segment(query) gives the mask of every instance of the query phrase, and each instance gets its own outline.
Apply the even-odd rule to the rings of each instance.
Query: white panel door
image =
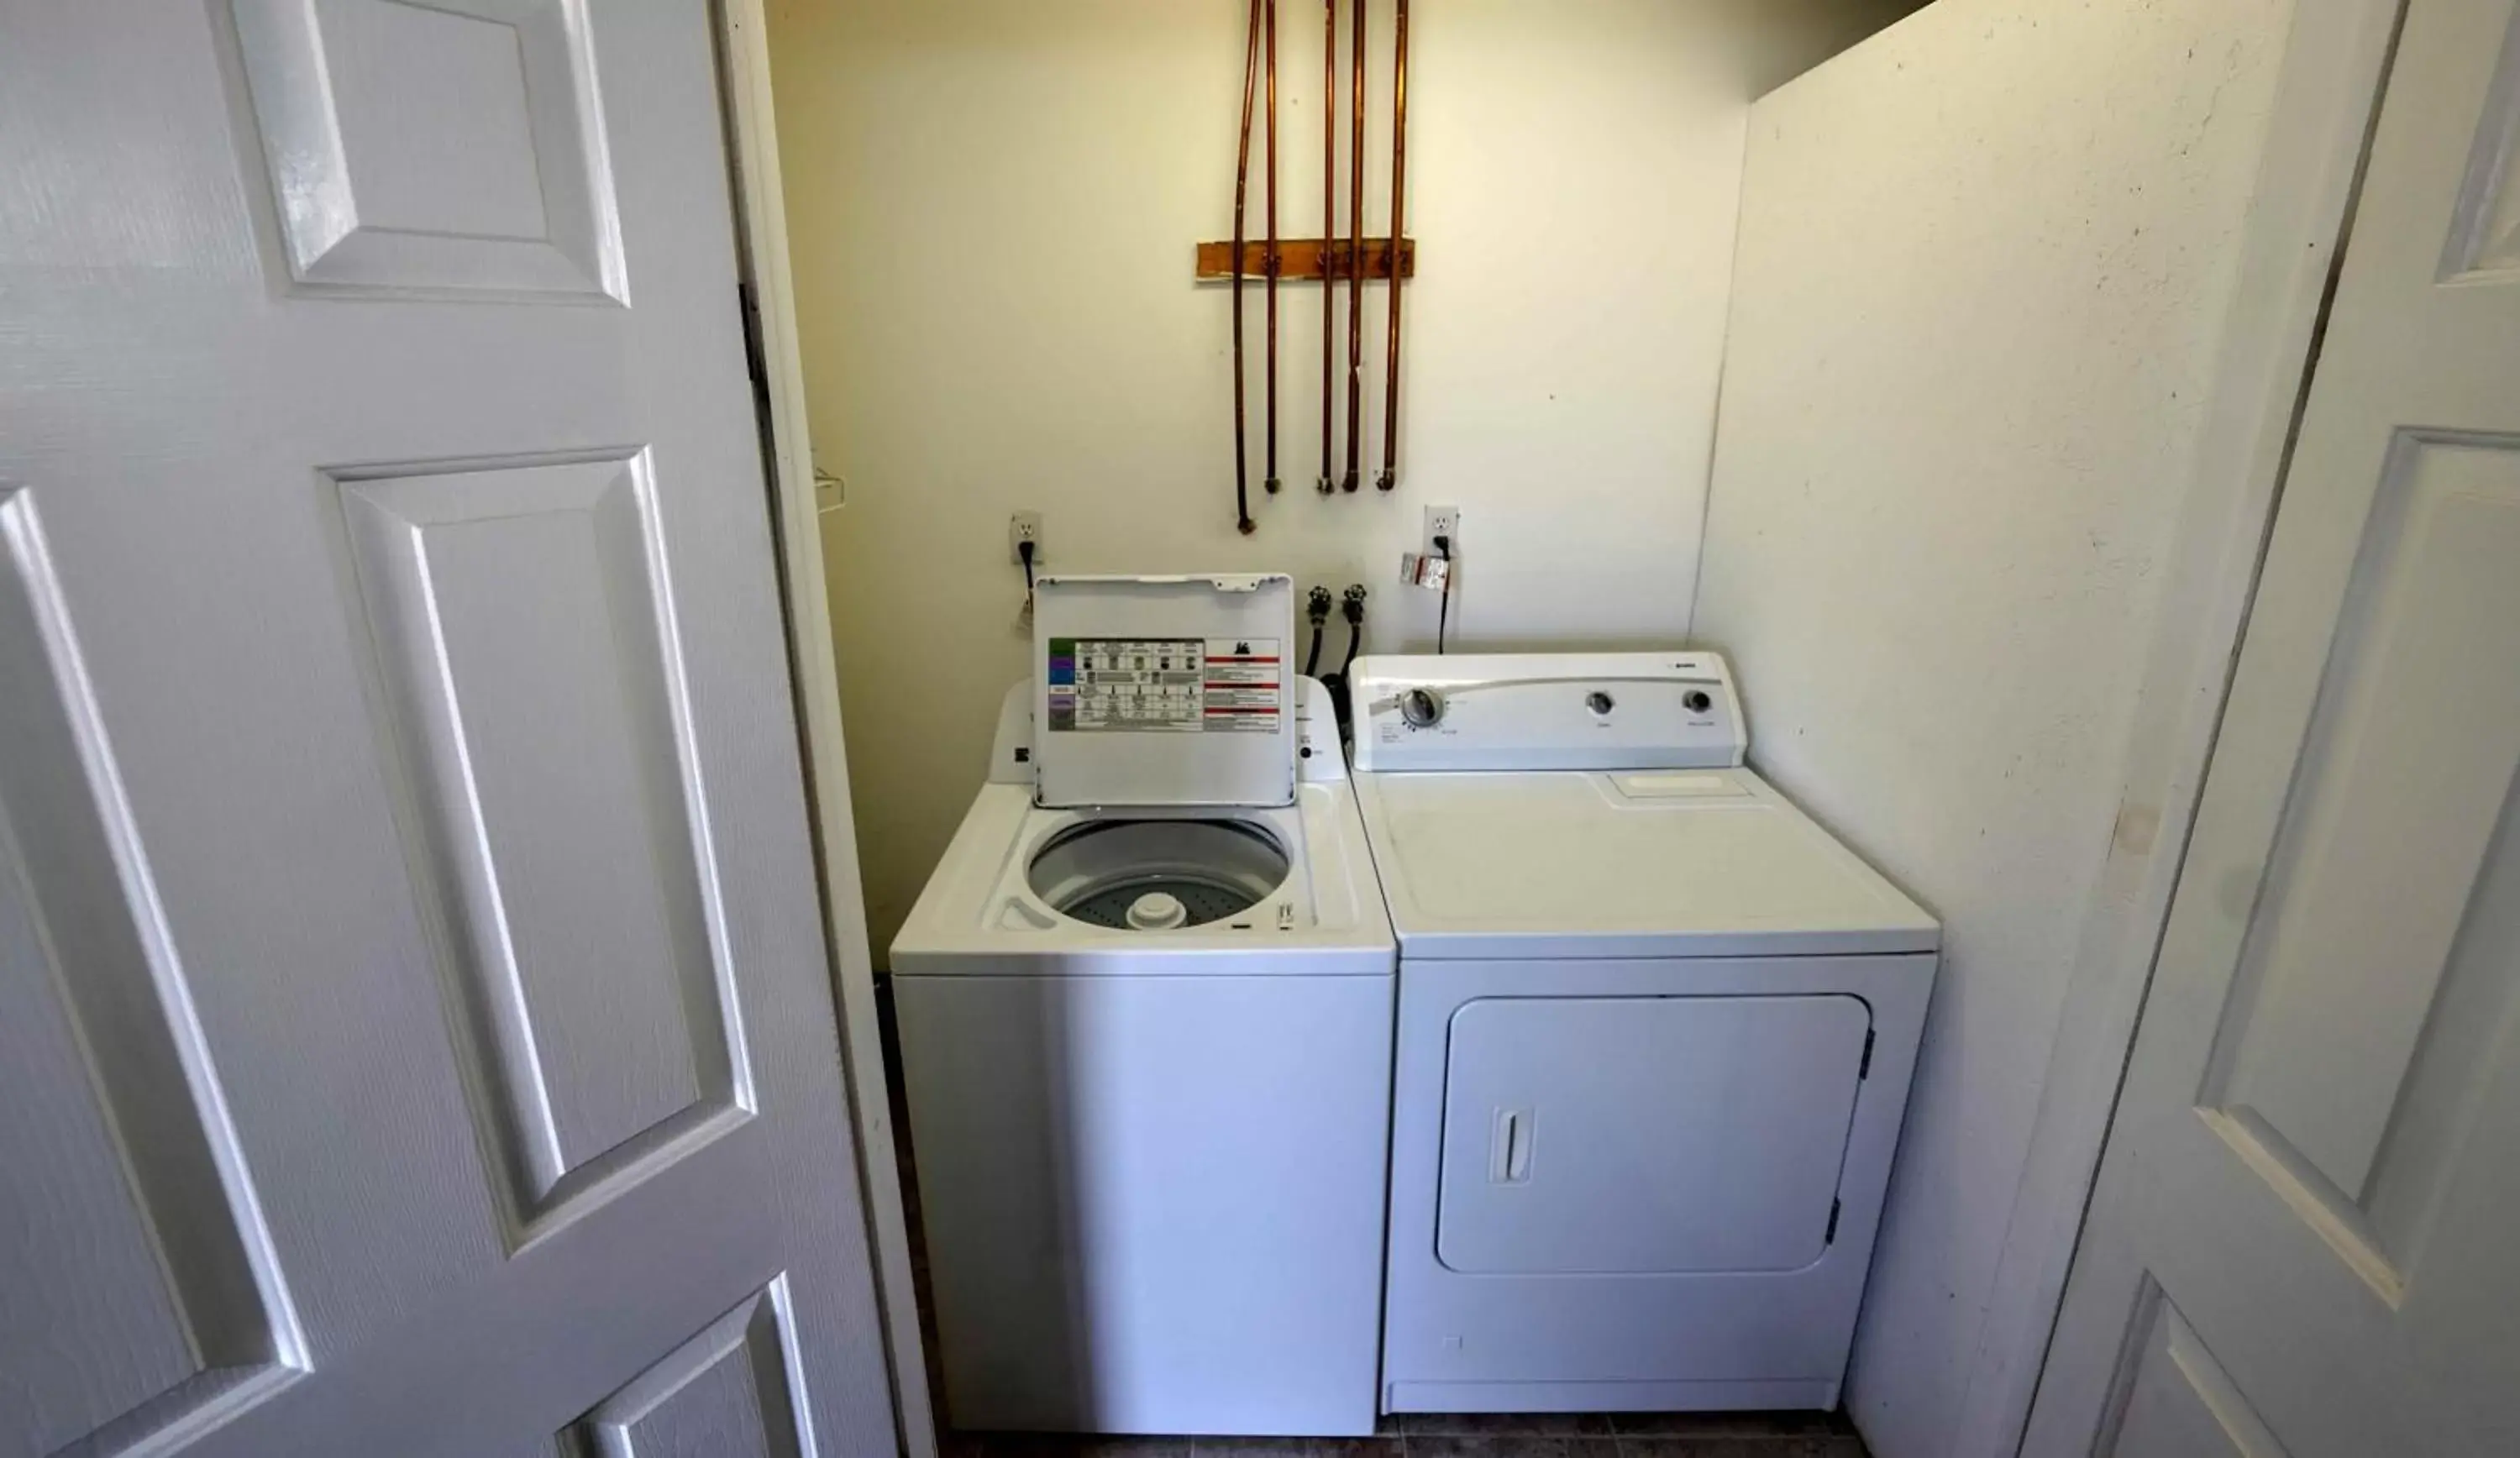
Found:
[[[2510,0],[2411,0],[2375,133],[2366,180],[2203,802],[2033,1423],[2028,1452],[2305,1457],[2520,1453],[2520,8]]]
[[[703,0],[0,0],[0,1454],[857,1454],[892,1451],[894,1434],[839,1065],[743,339],[710,8]]]

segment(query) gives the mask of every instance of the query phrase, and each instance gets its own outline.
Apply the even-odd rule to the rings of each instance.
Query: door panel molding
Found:
[[[2232,999],[2197,1103],[2227,1110],[2318,1174],[2350,1216],[2402,1264],[2442,1152],[2436,1127],[2462,1099],[2457,1064],[2476,1074],[2479,1051],[2444,1021],[2445,994],[2456,983],[2460,1007],[2487,1014],[2509,994],[2478,962],[2511,935],[2490,895],[2520,751],[2520,661],[2492,649],[2520,618],[2520,438],[2404,431],[2392,447],[2368,531],[2343,592],[2343,609],[2267,875],[2247,930]]]
[[[2498,70],[2470,156],[2440,275],[2442,283],[2457,282],[2520,269],[2520,18],[2504,33]]]
[[[2133,1458],[2285,1458],[2285,1451],[2201,1339],[2157,1285],[2147,1280],[2130,1325],[2105,1436],[2094,1452]]]
[[[664,1149],[740,1126],[755,1107],[718,891],[653,505],[652,462],[643,447],[481,461],[411,463],[333,470],[372,649],[386,686],[392,722],[383,728],[416,829],[413,863],[436,909],[440,956],[479,1119],[495,1151],[515,1250],[578,1198]]]
[[[103,1427],[138,1432],[266,1390],[305,1360],[296,1323],[171,942],[30,489],[0,485],[0,682],[11,686],[0,698],[0,1055],[38,1096],[0,1102],[0,1289],[12,1294],[12,1321],[0,1331],[0,1409],[22,1416],[0,1439],[46,1453]]]
[[[292,291],[314,295],[495,298],[627,304],[626,264],[583,0],[230,0],[250,104],[281,225]]]
[[[665,1458],[703,1452],[728,1458],[809,1458],[814,1449],[794,1392],[802,1376],[794,1362],[785,1273],[631,1381],[561,1436],[561,1451],[569,1458]]]

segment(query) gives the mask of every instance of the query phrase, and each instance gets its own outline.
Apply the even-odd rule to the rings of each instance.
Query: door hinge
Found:
[[[766,389],[767,378],[766,358],[756,290],[750,281],[741,281],[738,285],[744,355],[748,376],[759,393]]]
[[[1843,1203],[1833,1197],[1831,1209],[1823,1238],[1823,1244],[1832,1244],[1839,1225]]]
[[[1872,1030],[1868,1030],[1862,1051],[1859,1068],[1859,1082],[1868,1079],[1873,1057],[1876,1034]]]

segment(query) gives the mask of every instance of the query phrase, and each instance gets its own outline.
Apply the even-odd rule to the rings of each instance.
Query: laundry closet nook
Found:
[[[1356,180],[1366,247],[1388,237],[1394,147],[1394,4],[1369,9],[1360,146],[1351,153],[1351,54],[1315,8],[1275,7],[1275,198],[1261,130],[1237,161],[1250,17],[1240,5],[774,5],[770,15],[788,229],[876,959],[949,840],[1023,656],[1023,575],[1008,553],[1008,520],[1025,512],[1049,573],[1271,568],[1331,592],[1366,589],[1361,631],[1330,618],[1330,668],[1353,631],[1371,652],[1697,646],[1727,654],[1750,708],[1751,763],[1944,924],[1941,962],[1844,1397],[1875,1454],[2008,1453],[2025,1424],[2194,794],[2252,553],[2339,231],[2390,15],[2322,15],[2277,0],[2112,5],[1646,2],[1563,8],[1493,0],[1414,9],[1406,66],[1406,341],[1386,374],[1386,266],[1366,253],[1360,414],[1347,405],[1349,297],[1287,261],[1264,305],[1263,203],[1280,238],[1343,243]],[[1365,488],[1321,494],[1352,433],[1364,435]],[[1395,387],[1397,489],[1372,489]],[[1235,303],[1215,266],[1236,236],[1251,263]],[[1411,581],[1444,525],[1444,588]]]
[[[769,7],[783,182],[869,922],[878,963],[967,806],[1029,640],[1009,519],[1030,519],[1045,572],[1276,569],[1334,591],[1361,584],[1368,652],[1704,646],[1729,654],[1750,715],[1751,763],[1943,922],[1942,960],[1845,1391],[1848,1413],[1886,1458],[2008,1451],[2027,1408],[2107,1101],[2073,1021],[2105,1016],[2076,998],[2125,997],[2138,893],[2181,814],[2172,805],[2164,642],[2205,589],[2199,478],[2249,464],[2232,360],[2266,309],[2244,225],[2285,180],[2262,181],[2296,8],[2276,0],[2061,7],[2035,3],[1420,3],[1409,20],[1404,229],[1411,248],[1394,490],[1380,493],[1387,279],[1363,281],[1365,489],[1317,492],[1318,460],[1339,474],[1349,428],[1345,288],[1325,336],[1324,283],[1282,265],[1274,309],[1276,494],[1263,494],[1263,267],[1244,280],[1239,362],[1224,280],[1194,277],[1192,246],[1233,237],[1248,16],[1238,4],[797,4]],[[1362,155],[1363,238],[1389,234],[1395,6],[1369,9],[1362,148],[1351,154],[1347,32],[1326,54],[1320,7],[1276,6],[1276,232],[1323,240],[1326,119],[1332,248],[1345,246],[1350,155]],[[1448,587],[1424,592],[1393,574],[1449,511]],[[1244,256],[1262,248],[1265,133],[1244,157]],[[1242,375],[1248,535],[1237,530],[1237,367]]]
[[[2520,1452],[2520,0],[0,0],[0,1458],[392,1453],[959,1458],[2355,1458]]]

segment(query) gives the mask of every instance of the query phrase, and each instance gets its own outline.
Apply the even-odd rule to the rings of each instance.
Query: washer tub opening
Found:
[[[1277,837],[1264,826],[1237,818],[1089,819],[1057,833],[1036,854],[1028,869],[1029,886],[1056,911],[1090,924],[1120,930],[1165,930],[1207,924],[1243,912],[1276,892],[1286,880],[1291,861]]]

